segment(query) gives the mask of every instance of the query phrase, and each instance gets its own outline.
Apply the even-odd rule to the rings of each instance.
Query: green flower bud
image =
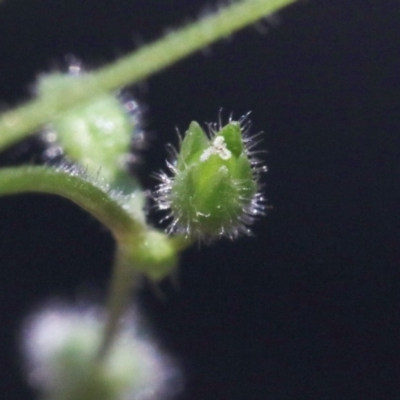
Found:
[[[155,198],[160,210],[171,210],[168,216],[173,219],[168,231],[179,233],[195,239],[209,239],[221,236],[236,238],[240,233],[250,234],[248,226],[252,223],[257,215],[262,214],[264,209],[262,197],[259,190],[259,174],[266,168],[261,168],[251,149],[254,145],[253,139],[247,135],[248,124],[245,117],[238,121],[231,121],[223,127],[211,126],[209,137],[197,122],[192,122],[181,144],[180,150],[176,160],[168,165],[173,174],[172,178],[162,171],[158,176],[162,183],[156,189]]]
[[[159,349],[148,337],[146,332],[139,334],[144,329],[135,325],[135,314],[125,316],[121,321],[121,328],[106,358],[101,360],[97,358],[104,327],[104,321],[97,309],[76,310],[65,307],[52,307],[35,316],[25,328],[24,343],[25,356],[31,384],[40,391],[41,398],[48,400],[73,400],[77,399],[94,400],[161,399],[179,390],[181,374],[176,366]]]
[[[127,102],[126,107],[114,96],[110,94],[101,94],[94,100],[67,111],[59,114],[51,123],[48,128],[48,132],[46,136],[60,145],[64,154],[72,161],[82,166],[87,171],[88,175],[99,176],[106,182],[118,186],[126,184],[128,174],[125,170],[125,162],[130,151],[133,131],[138,130],[137,104],[132,100]],[[46,98],[51,102],[51,97],[56,93],[63,92],[66,87],[74,86],[78,92],[80,87],[81,72],[74,76],[70,74],[53,74],[43,77],[39,82],[37,90],[41,97]]]

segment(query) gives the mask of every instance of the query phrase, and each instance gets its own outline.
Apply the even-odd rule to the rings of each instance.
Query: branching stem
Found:
[[[41,193],[59,195],[72,201],[88,212],[110,229],[116,240],[116,253],[112,272],[111,283],[107,306],[107,319],[104,329],[102,341],[98,356],[99,360],[105,359],[111,347],[119,326],[120,320],[128,303],[135,277],[140,273],[144,274],[154,279],[160,279],[170,272],[170,268],[174,268],[178,254],[191,244],[191,241],[180,236],[170,238],[165,234],[145,225],[123,209],[122,205],[115,201],[110,195],[78,175],[74,175],[67,172],[49,167],[31,167],[0,168],[0,196],[13,195],[25,193]]]
[[[191,244],[191,240],[182,236],[170,237],[146,225],[144,221],[128,212],[118,200],[108,192],[80,175],[47,167],[18,167],[0,169],[0,196],[33,192],[59,195],[72,201],[88,212],[110,229],[116,240],[117,249],[113,268],[111,284],[107,307],[108,317],[103,333],[103,338],[98,354],[98,361],[104,360],[111,348],[119,326],[121,317],[128,303],[135,276],[140,273],[147,275],[150,279],[159,280],[168,275],[176,266],[179,252]],[[69,79],[66,84],[49,93],[42,94],[36,99],[12,111],[8,111],[0,116],[0,151],[10,145],[31,134],[56,118],[61,113],[88,102],[103,94],[141,81],[197,51],[272,13],[297,0],[241,0],[223,8],[218,12],[179,30],[168,34],[154,43],[143,47],[134,53],[121,58],[112,64],[93,72]]]

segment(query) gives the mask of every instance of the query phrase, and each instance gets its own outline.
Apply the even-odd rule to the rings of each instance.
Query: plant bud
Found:
[[[172,178],[162,171],[158,176],[161,182],[154,195],[160,210],[170,209],[169,217],[173,220],[168,231],[183,234],[191,238],[208,240],[216,237],[225,236],[233,239],[242,233],[249,234],[248,226],[252,223],[257,215],[262,214],[264,209],[262,197],[259,190],[259,173],[265,169],[259,167],[259,161],[254,158],[254,152],[250,150],[254,145],[253,139],[247,135],[247,128],[246,118],[236,121],[231,121],[223,127],[211,126],[211,131],[208,137],[198,123],[192,122],[182,142],[176,160],[168,165],[173,174]]]
[[[180,373],[173,363],[146,337],[133,325],[132,315],[125,316],[119,333],[106,358],[100,361],[97,357],[103,331],[103,320],[97,310],[76,310],[68,308],[53,307],[35,316],[26,326],[23,344],[27,360],[30,383],[39,390],[43,400],[75,400],[79,399],[92,400],[140,400],[164,399],[179,390],[181,379]]]
[[[94,100],[61,113],[53,119],[44,136],[50,142],[57,142],[61,147],[62,151],[69,159],[86,169],[88,175],[99,176],[110,184],[120,185],[121,180],[124,184],[127,179],[125,162],[129,157],[132,141],[132,136],[138,129],[137,103],[130,99],[124,106],[117,97],[111,94],[101,94]],[[52,74],[43,77],[39,82],[37,90],[42,97],[51,101],[52,94],[64,91],[66,87],[75,87],[76,91],[80,91],[80,80],[85,75]]]

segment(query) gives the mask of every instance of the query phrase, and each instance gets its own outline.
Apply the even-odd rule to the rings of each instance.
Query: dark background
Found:
[[[162,285],[163,298],[147,285],[142,289],[140,304],[165,348],[180,360],[186,377],[186,389],[179,399],[202,400],[264,399],[272,400],[307,399],[400,399],[400,375],[400,184],[400,9],[398,1],[345,0],[310,0],[298,4],[255,28],[249,28],[181,62],[132,89],[145,106],[145,125],[153,139],[142,174],[146,188],[155,183],[145,176],[164,166],[166,142],[175,140],[175,126],[184,131],[191,120],[214,121],[222,107],[227,116],[231,111],[237,117],[251,109],[254,132],[263,130],[268,174],[264,177],[266,195],[273,208],[254,228],[255,237],[191,249],[183,254],[177,288],[167,282]],[[103,227],[68,201],[54,197],[31,195],[0,199],[0,315],[0,397],[6,399],[33,399],[33,394],[23,381],[16,337],[23,318],[50,298],[102,301],[107,285],[113,248],[112,238]],[[91,67],[100,66],[158,37],[169,28],[179,26],[211,11],[217,2],[202,3],[191,0],[5,0],[0,6],[0,99],[3,110],[27,100],[38,73],[65,67],[64,56],[71,53]],[[40,146],[31,140],[1,155],[2,166],[32,161]]]

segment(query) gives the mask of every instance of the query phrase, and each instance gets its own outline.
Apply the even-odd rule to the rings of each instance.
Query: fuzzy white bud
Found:
[[[44,399],[59,400],[143,400],[164,399],[175,393],[181,386],[181,377],[178,369],[148,338],[138,334],[138,329],[132,321],[132,316],[125,318],[119,334],[106,358],[99,361],[97,356],[103,330],[103,317],[94,309],[79,310],[63,307],[51,307],[32,318],[24,330],[23,345],[27,362],[29,382],[40,391]]]

